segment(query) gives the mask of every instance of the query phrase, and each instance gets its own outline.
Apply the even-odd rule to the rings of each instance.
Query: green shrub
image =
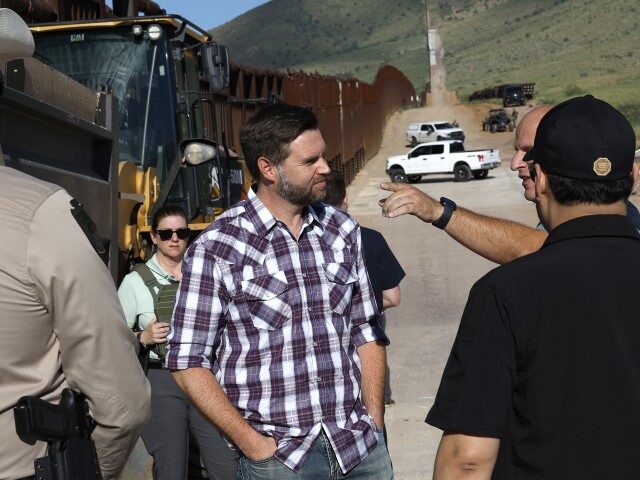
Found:
[[[581,95],[585,93],[585,91],[575,84],[567,84],[564,89],[563,92],[566,96],[571,97]]]

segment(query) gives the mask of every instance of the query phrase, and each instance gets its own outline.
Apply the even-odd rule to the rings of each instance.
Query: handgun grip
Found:
[[[14,415],[16,428],[16,432],[23,442],[33,445],[37,440],[46,441],[53,441],[60,440],[68,436],[67,425],[63,408],[61,406],[52,404],[45,401],[36,396],[25,396],[20,399],[18,403],[14,408]]]

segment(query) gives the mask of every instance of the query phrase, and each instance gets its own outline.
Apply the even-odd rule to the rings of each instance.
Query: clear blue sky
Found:
[[[267,2],[269,0],[154,0],[161,8],[165,9],[168,14],[179,14],[193,22],[202,28],[207,30],[227,22],[253,8]],[[111,6],[113,1],[107,0],[106,3]]]

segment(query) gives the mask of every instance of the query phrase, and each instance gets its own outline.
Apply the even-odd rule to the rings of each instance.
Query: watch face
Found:
[[[440,204],[446,207],[449,207],[454,210],[458,207],[457,206],[455,202],[445,197],[441,197]]]

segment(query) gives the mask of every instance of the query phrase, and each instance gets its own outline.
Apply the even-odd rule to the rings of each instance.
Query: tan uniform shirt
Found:
[[[0,421],[0,479],[14,479],[34,474],[33,460],[46,454],[46,443],[38,442],[31,447],[16,436],[12,409],[22,395],[36,395],[47,401],[58,401],[63,388],[70,387],[85,394],[93,417],[98,425],[93,434],[104,479],[116,479],[149,416],[150,388],[137,360],[135,337],[126,325],[111,277],[71,213],[70,196],[58,187],[35,179],[11,168],[0,166],[0,230],[3,240],[0,249]]]

